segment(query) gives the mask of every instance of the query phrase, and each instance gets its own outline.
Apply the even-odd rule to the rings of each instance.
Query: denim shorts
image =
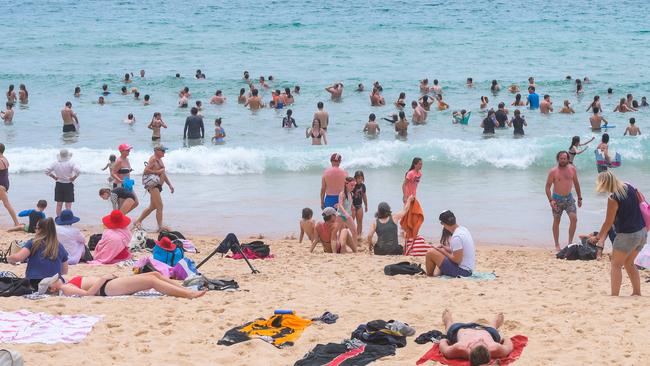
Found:
[[[613,249],[621,251],[626,253],[630,253],[636,250],[641,250],[646,243],[647,239],[647,232],[646,228],[642,228],[642,229],[636,232],[632,233],[617,233],[616,237],[613,243]]]

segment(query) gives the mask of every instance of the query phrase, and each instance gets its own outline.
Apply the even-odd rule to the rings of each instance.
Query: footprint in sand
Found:
[[[114,328],[118,328],[122,326],[120,324],[112,323],[108,323],[106,324],[107,328],[111,329]]]
[[[149,332],[147,330],[143,330],[138,332],[135,334],[135,337],[139,337],[140,336],[145,335]]]
[[[161,326],[168,326],[172,324],[171,322],[167,321],[163,322],[162,322],[157,325]]]

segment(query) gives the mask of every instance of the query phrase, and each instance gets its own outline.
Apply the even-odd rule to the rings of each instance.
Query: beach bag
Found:
[[[170,271],[170,278],[178,280],[184,280],[196,276],[198,273],[194,261],[188,258],[184,258],[179,260]]]
[[[164,276],[168,278],[170,277],[170,273],[171,267],[149,256],[138,259],[133,266],[133,272],[136,274],[152,272],[157,272]]]
[[[0,297],[22,296],[33,293],[35,291],[31,286],[29,279],[15,277],[14,275],[9,277],[0,277]]]
[[[247,252],[246,249],[253,253],[260,258],[267,258],[270,254],[270,247],[261,241],[254,241],[247,244],[241,244],[242,251]]]
[[[384,273],[389,276],[392,276],[401,274],[410,275],[421,274],[425,273],[420,264],[405,262],[402,262],[394,264],[384,266]]]
[[[145,248],[149,249],[153,249],[154,248],[156,244],[155,240],[154,240],[150,238],[146,238],[145,244]]]
[[[87,246],[92,251],[94,251],[97,245],[101,239],[102,238],[102,234],[94,234],[89,237],[89,238]]]
[[[597,256],[596,246],[589,244],[584,245],[579,243],[575,243],[567,246],[561,250],[556,255],[556,259],[575,260],[595,260]]]
[[[21,354],[16,351],[12,351],[5,349],[0,349],[0,366],[23,366],[24,364],[23,358]]]
[[[415,256],[425,256],[428,251],[433,248],[431,244],[427,243],[422,236],[417,236],[416,238],[412,238],[407,240],[404,249],[404,255]]]
[[[90,261],[94,260],[94,259],[88,246],[86,245],[84,245],[84,253],[80,259],[80,263],[90,262]]]
[[[168,265],[173,267],[175,265],[182,259],[184,258],[184,254],[182,249],[177,246],[173,251],[169,251],[164,249],[157,245],[155,245],[153,249],[153,258]]]
[[[646,229],[650,231],[650,206],[643,196],[639,191],[638,188],[636,191],[639,204],[639,207],[646,226]]]
[[[132,236],[130,241],[128,245],[130,251],[135,252],[139,252],[143,250],[145,248],[146,244],[146,234],[145,230],[137,229],[132,232]]]
[[[167,237],[171,240],[173,241],[178,239],[182,239],[182,240],[186,239],[183,234],[177,231],[171,231],[163,230],[159,233],[158,240],[159,242],[163,237]]]

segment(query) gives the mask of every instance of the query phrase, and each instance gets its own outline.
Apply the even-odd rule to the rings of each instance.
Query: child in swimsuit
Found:
[[[112,176],[112,169],[116,161],[116,156],[113,154],[112,153],[109,157],[109,161],[108,162],[104,168],[102,168],[102,171],[104,171],[108,169],[109,175],[108,179],[107,180],[109,184],[109,185],[113,183],[114,179]]]
[[[222,119],[220,118],[216,118],[215,121],[215,135],[212,139],[213,143],[215,143],[220,144],[225,142],[224,139],[226,137],[225,130],[221,127]]]

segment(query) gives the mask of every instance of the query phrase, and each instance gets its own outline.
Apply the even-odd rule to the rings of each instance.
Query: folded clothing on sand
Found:
[[[305,319],[293,314],[276,314],[267,319],[262,318],[228,330],[223,337],[216,344],[228,346],[255,338],[260,338],[270,343],[279,348],[293,346],[294,342],[299,338],[305,328],[312,324],[311,320]]]
[[[453,366],[469,366],[470,364],[468,360],[453,359],[448,359],[442,355],[439,349],[439,344],[434,344],[432,348],[423,355],[416,363],[417,366],[428,361],[434,361],[443,364]],[[522,335],[510,337],[514,347],[512,352],[506,357],[491,360],[489,364],[490,365],[497,363],[498,365],[503,366],[510,364],[517,360],[521,355],[528,342],[528,338]]]
[[[321,344],[316,345],[313,349],[300,360],[295,363],[294,366],[362,366],[367,365],[383,357],[395,355],[395,347],[360,343],[362,344],[344,343],[341,344],[329,343],[325,345]]]
[[[97,316],[77,315],[63,315],[57,316],[44,313],[35,313],[25,310],[20,310],[12,312],[6,312],[0,311],[0,343],[43,343],[47,344],[62,343],[79,343],[89,334],[94,325],[102,318]]]

